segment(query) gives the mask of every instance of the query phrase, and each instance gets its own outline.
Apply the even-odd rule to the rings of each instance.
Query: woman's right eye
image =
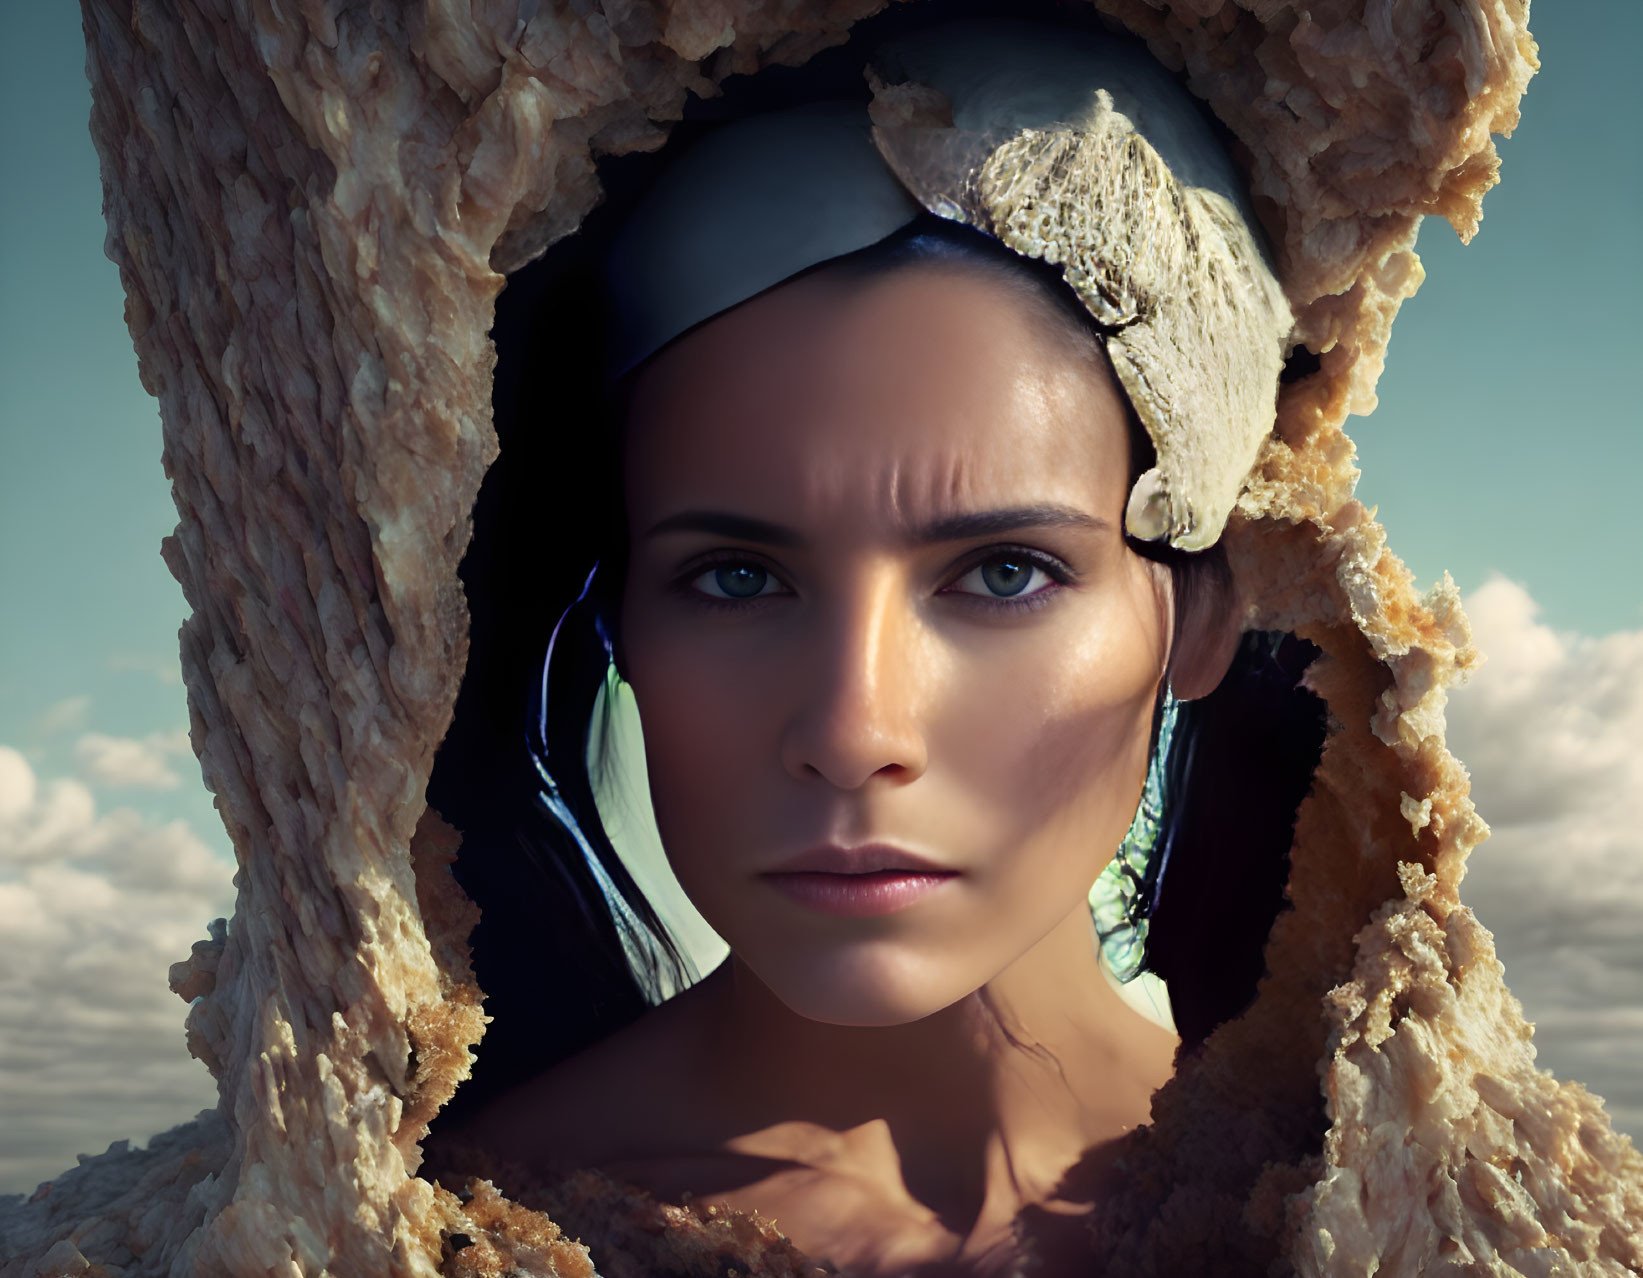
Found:
[[[780,582],[767,570],[755,564],[741,562],[722,564],[708,569],[697,576],[690,583],[694,590],[711,598],[733,601],[741,601],[784,592]]]

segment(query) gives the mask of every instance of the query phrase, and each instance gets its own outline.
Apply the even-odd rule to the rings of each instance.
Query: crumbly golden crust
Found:
[[[0,1275],[100,1273],[575,1273],[584,1261],[543,1218],[476,1193],[468,1203],[416,1175],[427,1117],[461,1078],[482,1024],[461,941],[470,919],[442,864],[450,840],[423,817],[431,759],[449,723],[466,652],[467,614],[457,572],[480,479],[492,459],[490,315],[504,274],[577,225],[598,198],[592,156],[659,145],[689,91],[833,44],[883,0],[613,0],[600,5],[352,5],[84,0],[109,235],[145,386],[158,397],[180,523],[163,550],[194,611],[181,632],[194,742],[242,867],[234,924],[182,970],[191,1046],[219,1079],[221,1110],[134,1155],[111,1150],[5,1214]],[[1422,596],[1358,503],[1345,414],[1369,411],[1392,317],[1422,277],[1413,246],[1419,217],[1440,214],[1470,237],[1535,57],[1524,0],[1096,0],[1204,96],[1237,140],[1314,373],[1283,387],[1276,425],[1226,534],[1256,625],[1295,630],[1325,651],[1308,678],[1330,706],[1332,733],[1297,827],[1291,881],[1256,1004],[1180,1067],[1130,1151],[1127,1192],[1093,1217],[1092,1270],[1127,1274],[1620,1273],[1643,1268],[1643,1160],[1582,1089],[1534,1070],[1531,1040],[1458,890],[1467,853],[1486,833],[1443,737],[1444,690],[1477,660],[1452,584]],[[695,1272],[696,1225],[663,1211],[649,1270]],[[627,1246],[582,1228],[594,1265],[615,1274]],[[610,1202],[610,1239],[630,1238],[631,1205]],[[481,1266],[450,1245],[467,1228]],[[724,1224],[737,1247],[757,1224]]]
[[[474,1147],[453,1144],[442,1146],[423,1174],[460,1187],[458,1229],[447,1237],[452,1256],[444,1272],[451,1278],[475,1278],[519,1268],[518,1255],[493,1257],[488,1247],[498,1232],[532,1239],[545,1226],[569,1238],[588,1240],[599,1258],[598,1278],[646,1278],[663,1273],[684,1278],[719,1278],[732,1268],[745,1278],[823,1278],[838,1271],[803,1255],[769,1221],[754,1213],[733,1212],[700,1202],[662,1203],[643,1191],[590,1169],[544,1177]],[[594,1270],[559,1269],[565,1278],[583,1278]]]

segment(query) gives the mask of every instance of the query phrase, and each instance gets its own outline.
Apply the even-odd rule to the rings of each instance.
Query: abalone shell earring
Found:
[[[1168,790],[1170,749],[1174,739],[1180,702],[1166,689],[1161,704],[1158,729],[1140,802],[1127,832],[1116,853],[1091,888],[1088,899],[1103,956],[1118,980],[1128,983],[1141,973],[1151,915],[1157,904],[1159,889],[1170,849],[1170,832],[1165,823]]]

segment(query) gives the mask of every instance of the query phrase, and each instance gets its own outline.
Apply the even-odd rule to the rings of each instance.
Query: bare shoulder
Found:
[[[646,1013],[627,1027],[550,1068],[491,1103],[452,1138],[547,1176],[587,1168],[612,1169],[690,1150],[706,1137],[691,1062],[699,1032],[695,1002],[684,995]]]

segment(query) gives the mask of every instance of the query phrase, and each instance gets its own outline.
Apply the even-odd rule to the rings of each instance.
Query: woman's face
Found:
[[[1126,831],[1143,783],[1153,703],[1168,653],[1171,618],[1167,573],[1127,549],[1121,534],[1129,465],[1124,408],[1103,362],[1023,287],[970,268],[917,265],[863,281],[816,273],[767,293],[693,331],[654,360],[635,389],[625,477],[632,556],[620,615],[624,665],[641,713],[652,797],[663,844],[683,889],[740,960],[796,1013],[834,1024],[895,1025],[931,1015],[990,982],[1077,910]]]

